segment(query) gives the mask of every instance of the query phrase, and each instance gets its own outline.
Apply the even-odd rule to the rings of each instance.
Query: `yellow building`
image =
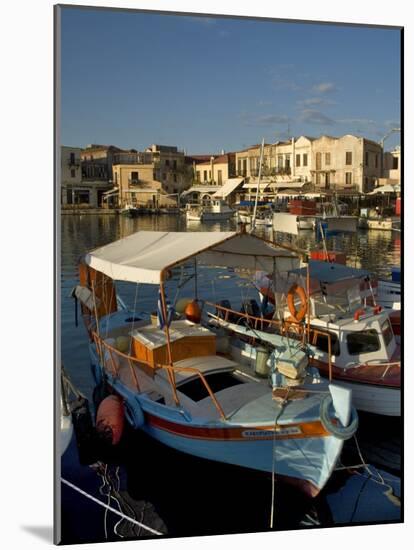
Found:
[[[128,205],[141,206],[151,208],[165,207],[178,205],[175,196],[169,196],[162,187],[162,182],[155,180],[156,170],[156,163],[142,164],[133,163],[135,164],[116,164],[112,166],[114,187],[118,190],[118,206],[122,208]]]
[[[228,179],[235,175],[235,153],[229,153],[216,156],[212,156],[208,162],[202,162],[195,165],[195,178],[197,183],[218,185],[221,186]]]

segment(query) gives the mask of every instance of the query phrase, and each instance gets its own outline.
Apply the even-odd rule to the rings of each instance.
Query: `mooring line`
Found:
[[[156,535],[164,535],[164,533],[158,531],[144,524],[137,521],[137,520],[133,519],[112,507],[106,504],[98,499],[87,493],[75,485],[63,478],[60,480],[65,484],[81,494],[86,497],[90,499],[101,506],[109,510],[115,514],[144,529]]]

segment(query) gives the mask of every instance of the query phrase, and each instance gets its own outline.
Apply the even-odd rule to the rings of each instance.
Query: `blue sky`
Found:
[[[62,144],[82,147],[89,143],[103,143],[141,150],[153,143],[175,145],[191,154],[237,150],[262,140],[273,142],[294,135],[340,135],[351,133],[379,141],[389,129],[400,125],[400,30],[236,19],[164,15],[89,9],[62,8]],[[400,136],[396,133],[385,142],[388,149],[399,143]]]

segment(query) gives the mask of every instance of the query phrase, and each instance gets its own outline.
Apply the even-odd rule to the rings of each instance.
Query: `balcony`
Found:
[[[128,184],[131,185],[137,185],[141,183],[142,183],[140,179],[138,178],[128,178]]]

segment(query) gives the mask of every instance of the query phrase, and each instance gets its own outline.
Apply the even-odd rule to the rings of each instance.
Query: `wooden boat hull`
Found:
[[[323,427],[320,421],[317,404],[313,420],[305,423],[292,423],[280,425],[274,430],[274,419],[267,419],[259,425],[249,422],[241,423],[228,420],[207,421],[199,419],[193,419],[181,409],[156,402],[146,396],[132,391],[119,379],[106,372],[106,379],[115,392],[123,398],[127,407],[132,412],[125,417],[134,429],[140,429],[156,440],[178,451],[209,460],[233,465],[271,474],[273,468],[280,479],[297,487],[310,497],[315,497],[323,488],[332,474],[343,447],[343,441],[335,437]],[[92,362],[97,370],[102,370],[95,352],[90,347]]]

